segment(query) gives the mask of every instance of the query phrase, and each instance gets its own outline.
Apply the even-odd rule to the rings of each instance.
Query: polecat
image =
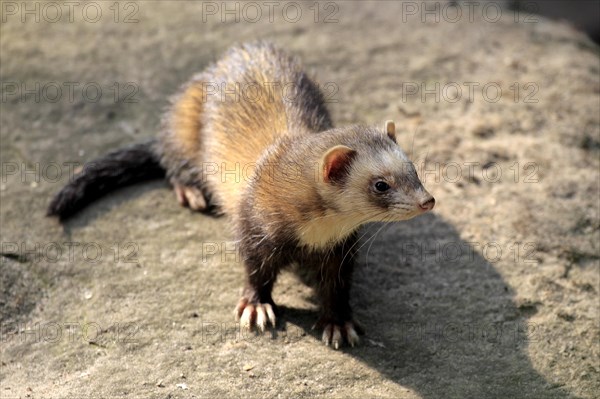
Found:
[[[65,186],[51,202],[47,213],[65,219],[99,196],[113,189],[143,179],[166,175],[173,186],[178,202],[195,210],[223,213],[231,217],[246,271],[246,285],[235,312],[242,326],[263,330],[270,324],[275,326],[277,309],[271,295],[273,286],[280,270],[292,263],[314,285],[321,302],[321,316],[317,324],[323,329],[323,341],[337,348],[345,341],[354,346],[359,340],[349,301],[349,293],[359,226],[369,222],[386,222],[406,220],[432,209],[436,201],[423,187],[412,164],[397,144],[394,122],[386,122],[384,129],[358,126],[334,128],[321,91],[317,85],[303,70],[298,62],[270,44],[254,43],[231,48],[222,59],[191,79],[173,99],[158,139],[115,151],[97,160]]]

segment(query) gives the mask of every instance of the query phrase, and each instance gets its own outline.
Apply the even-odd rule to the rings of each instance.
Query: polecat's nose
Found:
[[[424,211],[427,211],[432,210],[435,204],[435,198],[431,197],[425,199],[424,201],[419,204],[420,209]]]

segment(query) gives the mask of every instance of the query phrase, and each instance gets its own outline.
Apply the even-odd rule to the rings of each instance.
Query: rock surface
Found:
[[[0,120],[2,143],[0,305],[2,328],[0,395],[6,397],[136,397],[537,398],[592,398],[600,391],[599,270],[600,66],[598,48],[570,26],[525,13],[515,15],[504,9],[496,22],[493,8],[461,6],[462,16],[445,3],[435,15],[426,15],[422,3],[415,2],[416,11],[399,2],[339,2],[299,3],[301,17],[283,3],[271,10],[260,2],[261,14],[239,3],[239,24],[223,12],[221,3],[181,2],[93,3],[103,13],[97,22],[92,8],[62,6],[61,20],[42,2],[39,23],[21,10],[4,9],[0,33],[2,97]],[[421,168],[420,175],[437,202],[434,213],[405,223],[367,228],[353,295],[354,310],[368,331],[360,347],[335,351],[323,346],[312,327],[317,310],[310,290],[286,273],[277,284],[274,298],[284,309],[282,327],[265,337],[239,333],[231,315],[244,277],[224,218],[211,218],[179,207],[165,182],[153,182],[124,189],[98,201],[63,227],[43,214],[52,195],[68,180],[70,170],[111,149],[155,135],[167,97],[233,43],[260,38],[271,40],[299,56],[327,90],[335,124],[380,124],[387,119],[396,119],[401,144]]]

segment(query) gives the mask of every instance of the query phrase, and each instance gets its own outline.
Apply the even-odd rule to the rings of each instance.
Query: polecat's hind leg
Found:
[[[214,208],[210,203],[210,196],[206,191],[203,183],[202,168],[202,158],[203,120],[202,116],[206,99],[204,92],[206,77],[202,75],[198,75],[185,85],[171,101],[171,108],[163,120],[163,128],[157,151],[161,156],[161,164],[167,171],[167,175],[174,189],[177,200],[182,206],[186,206],[195,211],[203,211],[210,210],[216,213]]]

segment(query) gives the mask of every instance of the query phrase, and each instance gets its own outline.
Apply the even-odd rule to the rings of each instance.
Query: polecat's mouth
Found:
[[[427,213],[431,211],[431,208],[425,208],[417,207],[415,211],[416,216]]]
[[[399,215],[398,221],[408,220],[413,218],[424,214],[429,212],[433,209],[433,205],[422,206],[418,204],[414,204],[416,205],[410,210],[404,210],[403,214]]]

